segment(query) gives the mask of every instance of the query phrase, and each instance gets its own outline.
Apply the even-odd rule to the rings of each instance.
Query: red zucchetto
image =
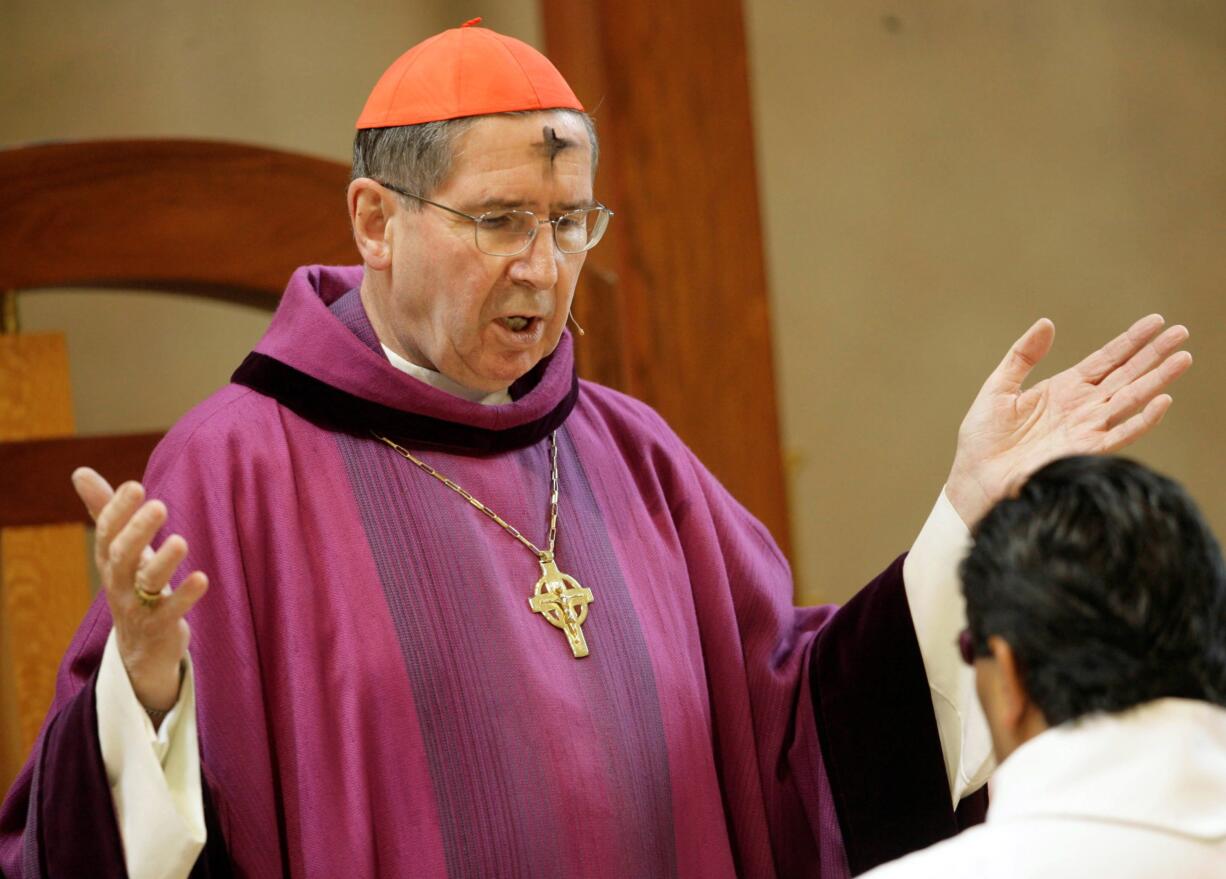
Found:
[[[584,108],[555,66],[537,50],[523,42],[477,25],[479,18],[431,37],[408,50],[385,71],[372,91],[357,122],[357,129],[390,127],[502,112],[566,108],[580,110]]]

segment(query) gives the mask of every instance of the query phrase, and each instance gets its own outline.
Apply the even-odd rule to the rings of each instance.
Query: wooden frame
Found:
[[[40,144],[0,150],[0,253],[0,291],[24,291],[71,287],[140,289],[201,296],[274,308],[292,270],[306,263],[354,263],[357,256],[344,206],[349,169],[341,163],[248,145],[192,140],[135,140]],[[0,444],[0,527],[90,521],[65,478],[74,465],[88,462],[115,482],[140,478],[160,432],[134,435],[36,440]]]

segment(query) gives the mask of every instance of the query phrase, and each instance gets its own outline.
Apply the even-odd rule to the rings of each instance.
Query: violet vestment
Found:
[[[383,356],[355,293],[361,270],[311,267],[296,272],[268,332],[225,388],[179,421],[151,458],[145,482],[192,548],[185,570],[204,569],[212,587],[191,615],[201,754],[210,825],[209,842],[194,875],[295,876],[840,877],[950,835],[957,829],[924,673],[897,561],[844,608],[793,608],[789,568],[764,527],[735,502],[648,406],[575,377],[570,338],[512,389],[513,404],[485,407],[449,396],[396,371]],[[122,875],[122,857],[92,721],[92,679],[111,623],[105,602],[97,601],[68,651],[48,725],[0,815],[0,865],[8,876],[69,875],[83,863],[96,875]],[[563,634],[528,608],[540,567],[529,551],[456,495],[370,435],[375,430],[412,449],[542,546],[549,509],[548,435],[557,430],[560,475],[559,566],[595,594],[584,630],[592,655],[576,661]]]

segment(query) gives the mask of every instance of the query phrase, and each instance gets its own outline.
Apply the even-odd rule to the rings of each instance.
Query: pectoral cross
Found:
[[[594,601],[593,593],[567,574],[560,572],[551,552],[543,552],[539,559],[542,575],[535,585],[534,594],[529,600],[531,609],[540,614],[551,624],[565,633],[575,658],[581,658],[589,655],[589,650],[581,627],[588,615],[588,605]]]

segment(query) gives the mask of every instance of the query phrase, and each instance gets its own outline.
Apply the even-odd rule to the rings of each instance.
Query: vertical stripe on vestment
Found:
[[[403,653],[422,730],[433,786],[450,876],[672,876],[676,874],[669,766],[657,689],[646,642],[600,511],[573,446],[560,430],[559,463],[562,488],[557,549],[559,566],[596,594],[584,629],[592,655],[574,660],[563,633],[529,610],[528,599],[540,570],[534,555],[456,494],[376,440],[343,435],[338,438]],[[493,508],[541,547],[546,542],[549,484],[548,442],[486,459],[425,452],[420,456]]]

